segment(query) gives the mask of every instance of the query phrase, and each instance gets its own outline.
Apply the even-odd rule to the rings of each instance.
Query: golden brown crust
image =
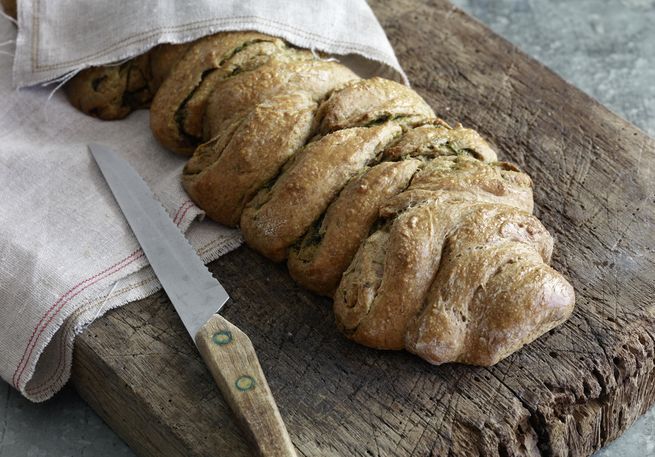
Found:
[[[224,129],[216,138],[200,146],[186,165],[182,178],[184,187],[194,202],[202,208],[210,218],[229,226],[237,226],[244,207],[257,192],[269,181],[276,176],[284,163],[305,144],[310,134],[311,123],[317,106],[305,93],[292,93],[272,98],[260,104],[251,112],[233,123],[233,127]]]
[[[84,113],[105,120],[114,120],[123,118],[136,109],[147,107],[153,97],[153,93],[147,81],[149,54],[146,53],[121,65],[89,68],[80,72],[65,85],[65,92],[71,104]]]
[[[457,362],[480,365],[492,365],[566,319],[572,310],[574,299],[573,290],[561,275],[545,264],[550,258],[553,242],[551,236],[535,217],[520,210],[499,205],[479,204],[459,221],[459,226],[448,238],[439,269],[425,301],[425,307],[409,325],[406,336],[406,348],[432,363]]]
[[[332,296],[342,275],[352,260],[360,244],[367,236],[372,225],[378,218],[379,208],[391,197],[404,190],[422,162],[413,159],[396,162],[383,162],[367,170],[360,176],[352,180],[342,191],[328,209],[320,225],[315,225],[305,236],[301,244],[290,251],[288,267],[292,278],[305,287],[317,293]]]
[[[185,54],[188,44],[176,45],[163,44],[152,49],[146,53],[119,65],[95,67],[83,70],[70,80],[65,86],[65,91],[71,104],[84,113],[105,120],[115,120],[124,118],[134,110],[148,107],[163,80],[177,62]]]
[[[262,189],[243,211],[240,225],[245,241],[264,255],[275,261],[286,260],[288,248],[299,239],[321,215],[347,182],[352,177],[377,157],[382,149],[401,133],[401,128],[394,124],[388,123],[368,128],[355,128],[342,130],[326,136],[308,144],[287,166],[270,189]]]
[[[396,197],[380,212],[387,217],[397,216],[363,243],[343,278],[335,295],[334,309],[338,324],[351,339],[368,346],[387,349],[407,349],[436,364],[455,361],[480,365],[493,364],[563,321],[570,315],[574,304],[574,291],[564,278],[547,265],[552,252],[552,238],[535,217],[524,209],[532,205],[523,191],[516,192],[515,186],[530,184],[518,171],[463,156],[436,158],[416,175],[407,190]],[[499,185],[498,174],[509,173],[510,185]],[[494,170],[488,174],[480,170]]]
[[[529,176],[503,162],[486,163],[466,156],[443,156],[431,160],[419,171],[406,191],[391,199],[381,208],[380,213],[383,217],[389,217],[399,213],[405,209],[436,198],[448,198],[499,203],[515,206],[530,213],[533,209],[532,184]]]
[[[181,44],[161,44],[152,49],[149,53],[150,60],[149,63],[150,68],[149,83],[152,93],[156,94],[164,80],[169,76],[174,67],[184,56],[191,46],[191,43],[185,43]]]
[[[454,129],[440,119],[436,119],[410,130],[394,145],[386,150],[384,154],[385,160],[397,160],[404,157],[432,157],[465,154],[486,162],[492,162],[498,160],[495,152],[481,136],[474,130],[465,128],[459,123]]]
[[[355,341],[378,348],[403,349],[406,330],[409,323],[422,308],[430,284],[438,268],[446,236],[454,229],[459,221],[480,202],[489,202],[522,209],[532,208],[531,183],[528,177],[518,172],[505,170],[505,166],[482,162],[466,156],[446,156],[432,159],[414,177],[408,188],[380,208],[380,215],[386,218],[397,217],[381,230],[389,232],[388,243],[378,247],[379,252],[374,252],[371,247],[364,247],[368,241],[359,249],[367,254],[357,255],[344,275],[335,296],[334,308],[338,324]],[[375,269],[363,264],[372,259],[383,264]],[[377,271],[382,277],[373,280],[369,276],[372,271]],[[511,174],[509,180],[504,179],[503,173],[521,174],[518,177]],[[369,284],[378,284],[379,288],[372,290]]]
[[[442,212],[433,205],[426,204],[412,208],[397,217],[390,226],[384,227],[380,232],[388,232],[388,238],[384,244],[376,242],[385,235],[372,236],[374,242],[372,247],[367,239],[344,274],[334,297],[334,308],[337,324],[348,337],[367,346],[382,349],[403,349],[407,323],[419,312],[432,279],[438,268],[444,238],[456,215],[448,211]],[[376,265],[365,265],[373,261]]]
[[[162,145],[178,153],[190,155],[202,139],[202,121],[208,97],[218,82],[238,72],[255,68],[269,59],[271,55],[281,52],[287,47],[282,40],[255,32],[237,32],[233,33],[221,33],[200,39],[193,44],[162,85],[153,101],[151,109],[151,128],[155,136]]]
[[[223,82],[217,86],[208,101],[205,119],[205,138],[212,138],[221,130],[224,123],[237,114],[244,111],[248,111],[265,99],[280,93],[302,91],[307,92],[312,99],[319,100],[335,88],[358,77],[346,67],[336,62],[317,60],[309,53],[293,57],[283,55],[275,56],[266,64],[253,71],[240,74]]]
[[[365,126],[389,120],[394,120],[398,123],[408,125],[415,125],[435,117],[434,113],[428,104],[414,91],[405,85],[383,78],[375,77],[370,79],[352,81],[333,93],[319,108],[315,122],[317,131],[322,134],[345,128],[359,126]]]

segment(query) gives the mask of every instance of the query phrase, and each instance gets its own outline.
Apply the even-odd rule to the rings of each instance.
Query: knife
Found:
[[[224,288],[210,273],[180,230],[175,224],[139,174],[124,160],[108,147],[98,144],[88,144],[89,149],[101,171],[155,273],[196,345],[203,359],[245,433],[256,448],[260,456],[296,457],[296,453],[260,365],[253,346],[248,336],[218,313],[229,298]]]

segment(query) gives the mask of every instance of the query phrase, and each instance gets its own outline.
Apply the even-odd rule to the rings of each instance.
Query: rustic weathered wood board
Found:
[[[303,290],[291,281],[283,266],[272,264],[244,247],[210,265],[235,300],[224,313],[251,336],[293,440],[302,456],[480,455],[587,455],[616,437],[655,401],[655,142],[445,1],[380,0],[372,2],[414,86],[444,118],[477,128],[509,158],[530,173],[535,182],[537,214],[558,239],[553,264],[571,280],[577,292],[577,307],[570,321],[491,369],[453,365],[434,367],[409,354],[379,352],[351,344],[336,331],[328,302]],[[111,313],[90,327],[76,342],[73,379],[80,393],[140,455],[250,455],[218,391],[165,296],[160,294]]]

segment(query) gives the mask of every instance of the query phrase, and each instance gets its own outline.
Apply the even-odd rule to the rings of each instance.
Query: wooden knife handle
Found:
[[[198,332],[195,338],[197,346],[202,357],[244,431],[255,446],[261,457],[296,457],[296,453],[260,365],[253,346],[248,336],[222,316],[215,314]]]

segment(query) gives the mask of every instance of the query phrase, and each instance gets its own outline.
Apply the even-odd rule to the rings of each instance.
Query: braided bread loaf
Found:
[[[553,248],[553,238],[533,215],[532,180],[513,165],[497,161],[496,154],[475,131],[441,122],[416,91],[382,78],[361,79],[344,66],[291,46],[279,39],[253,32],[220,33],[183,46],[165,45],[120,66],[92,69],[75,77],[67,89],[73,103],[87,113],[104,118],[118,118],[151,102],[151,130],[162,144],[178,154],[191,155],[181,179],[191,198],[213,219],[229,226],[240,226],[247,244],[274,261],[287,261],[290,274],[297,282],[317,293],[333,297],[337,325],[351,340],[380,349],[406,349],[435,364],[454,362],[490,366],[565,320],[574,306],[574,290],[560,274],[548,266]]]

